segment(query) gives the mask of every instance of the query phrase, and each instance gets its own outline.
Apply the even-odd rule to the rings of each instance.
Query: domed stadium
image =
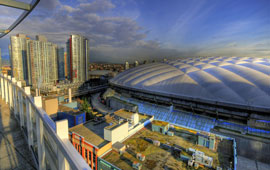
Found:
[[[133,68],[121,73],[114,78],[110,80],[110,83],[116,90],[128,93],[135,97],[149,100],[160,103],[168,104],[198,112],[213,114],[217,114],[217,111],[222,116],[235,115],[234,119],[242,117],[247,118],[252,114],[257,113],[260,115],[268,116],[270,109],[270,59],[266,58],[231,57],[206,57],[202,58],[187,58],[170,61],[146,64]]]

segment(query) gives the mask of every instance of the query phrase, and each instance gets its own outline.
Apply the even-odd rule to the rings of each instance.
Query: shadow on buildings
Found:
[[[18,123],[15,119],[14,114],[10,112],[9,106],[1,99],[0,100],[0,154],[0,169],[12,169],[16,168],[21,169],[36,169],[31,153],[28,148],[28,145],[25,140],[22,132]]]

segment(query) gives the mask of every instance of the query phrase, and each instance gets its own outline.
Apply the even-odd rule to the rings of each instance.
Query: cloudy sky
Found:
[[[0,40],[0,45],[3,57],[9,58],[8,50],[9,36],[19,33],[24,33],[34,38],[35,34],[42,34],[47,36],[48,40],[63,46],[71,33],[85,35],[90,41],[90,61],[119,62],[149,59],[172,58],[187,56],[253,56],[257,57],[262,56],[270,56],[270,0],[42,0],[37,7],[14,31]],[[0,6],[0,28],[7,28],[22,12],[22,11]]]

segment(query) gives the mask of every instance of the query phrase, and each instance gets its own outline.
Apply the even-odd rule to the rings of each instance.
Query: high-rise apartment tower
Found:
[[[70,38],[68,39],[67,46],[67,56],[69,65],[68,74],[69,72],[69,77],[72,82],[83,82],[87,80],[88,80],[88,65],[89,49],[88,45],[89,41],[84,37],[80,35],[70,35]]]
[[[10,57],[12,72],[12,76],[14,77],[18,80],[23,82],[28,81],[27,68],[27,54],[26,50],[27,46],[26,42],[27,38],[26,35],[22,34],[18,34],[15,36],[11,36],[10,39],[11,44],[10,49]]]
[[[61,80],[65,80],[65,55],[64,48],[62,47],[60,48],[58,48],[58,54],[57,58],[58,56],[57,62],[58,60],[58,79]]]
[[[57,54],[57,45],[54,44],[50,42],[47,42],[47,38],[44,36],[38,35],[37,37],[36,35],[36,40],[27,40],[27,59],[28,75],[29,79],[28,83],[29,85],[33,85],[35,87],[39,87],[42,85],[52,84],[56,82],[58,79],[58,75]]]

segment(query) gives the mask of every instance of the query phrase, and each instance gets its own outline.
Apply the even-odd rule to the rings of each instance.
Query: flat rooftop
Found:
[[[157,120],[153,120],[155,121],[152,121],[152,124],[163,127],[168,125],[170,123],[166,122]]]
[[[106,115],[103,121],[100,121],[96,122],[92,120],[90,121],[88,121],[83,124],[78,125],[73,127],[69,129],[70,132],[74,132],[84,137],[86,141],[100,148],[110,142],[104,139],[104,129],[106,129],[111,130],[128,122],[125,120],[120,121],[117,119],[113,117],[115,116]],[[139,120],[148,119],[152,116],[148,116],[139,114]]]
[[[115,151],[111,151],[102,157],[105,160],[111,163],[121,169],[132,169],[132,162],[135,161],[141,163],[143,167],[142,168],[143,170],[160,169],[164,169],[164,166],[166,166],[170,169],[175,169],[175,167],[179,167],[181,169],[186,170],[190,169],[184,161],[180,160],[173,155],[169,150],[167,150],[161,146],[156,146],[152,143],[144,139],[145,138],[159,141],[164,144],[172,146],[177,145],[185,148],[181,153],[186,156],[191,157],[191,154],[187,153],[185,149],[192,148],[204,152],[208,156],[212,157],[214,161],[213,163],[213,167],[221,166],[228,167],[232,158],[233,158],[232,151],[232,142],[228,140],[223,139],[219,144],[218,152],[212,150],[202,146],[196,144],[198,138],[196,134],[191,133],[181,128],[180,130],[176,129],[174,136],[170,136],[162,134],[158,132],[152,132],[150,126],[148,126],[141,130],[123,142],[122,143],[130,147],[121,155]],[[141,153],[146,156],[146,161],[141,161],[136,158],[136,153]],[[202,170],[210,170],[206,167],[203,167]]]
[[[118,116],[122,117],[126,119],[131,119],[133,114],[135,113],[133,112],[131,112],[125,109],[121,109],[114,112],[114,114]]]
[[[106,140],[104,138],[104,128],[110,124],[106,122],[103,122],[99,124],[96,123],[98,122],[89,121],[87,122],[73,127],[69,129],[70,132],[74,132],[84,137],[86,141],[100,148],[110,142]]]
[[[114,114],[120,117],[127,119],[131,119],[133,114],[135,113],[124,109],[121,109],[116,111],[115,110]],[[144,119],[149,119],[151,116],[140,114],[142,113],[138,113],[139,117],[139,121],[143,120]]]
[[[105,120],[108,125],[108,126],[105,127],[105,129],[111,130],[120,126],[124,124],[125,123],[127,123],[127,121],[123,119],[122,120],[118,120],[116,119],[112,116],[106,115],[105,118]]]
[[[83,113],[83,111],[81,111],[78,109],[73,109],[71,108],[60,104],[58,107],[58,111],[61,112],[65,112],[71,115],[77,115]]]

